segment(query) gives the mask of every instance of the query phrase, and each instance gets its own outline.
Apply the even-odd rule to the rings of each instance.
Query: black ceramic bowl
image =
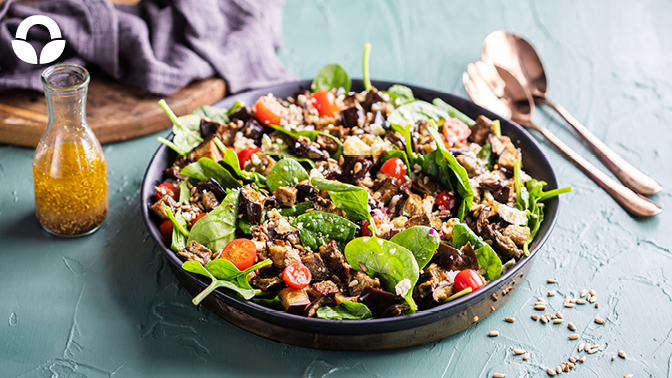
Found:
[[[545,218],[531,248],[530,255],[524,258],[500,277],[473,293],[446,304],[410,315],[391,318],[350,321],[343,321],[308,318],[266,308],[251,302],[244,301],[217,290],[202,302],[208,309],[229,322],[256,335],[279,342],[310,348],[337,350],[375,350],[399,348],[437,340],[458,332],[485,318],[506,301],[523,282],[532,265],[532,261],[552,231],[558,215],[559,201],[557,197],[545,202]],[[431,102],[437,96],[472,118],[482,115],[494,120],[500,119],[502,133],[510,138],[523,151],[523,164],[525,171],[533,177],[548,182],[547,190],[557,188],[558,182],[554,171],[538,144],[523,128],[463,98],[450,94],[413,86],[409,86],[417,98]],[[151,160],[144,178],[141,195],[143,219],[149,232],[168,260],[176,276],[193,296],[204,289],[209,283],[201,277],[188,273],[181,268],[182,262],[170,248],[158,230],[158,222],[148,211],[154,200],[154,187],[163,181],[163,170],[171,165],[177,154],[162,144]],[[231,107],[238,98],[248,104],[254,104],[259,96],[271,93],[280,98],[285,98],[300,90],[308,90],[311,82],[307,80],[273,86],[234,95],[223,100],[214,106]],[[386,89],[395,83],[377,81],[372,84],[377,88]],[[353,80],[352,91],[363,91],[363,85],[361,80]]]

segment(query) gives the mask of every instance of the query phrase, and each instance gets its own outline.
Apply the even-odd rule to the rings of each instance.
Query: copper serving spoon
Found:
[[[523,126],[531,128],[542,134],[581,170],[601,187],[624,208],[635,216],[648,217],[658,215],[662,210],[657,204],[622,185],[588,162],[548,130],[532,123],[534,112],[534,102],[530,93],[505,69],[481,62],[468,65],[468,72],[463,73],[463,82],[466,90],[474,102],[504,117],[509,118]]]
[[[604,163],[606,167],[616,175],[621,182],[636,192],[645,195],[652,195],[662,190],[662,186],[654,180],[624,160],[579,122],[563,107],[548,100],[547,95],[547,80],[542,62],[533,47],[526,41],[519,36],[505,31],[495,31],[485,38],[481,57],[482,61],[506,69],[525,88],[530,92],[534,100],[549,106],[561,115],[584,139],[595,152],[598,158]],[[506,79],[505,85],[510,85]]]

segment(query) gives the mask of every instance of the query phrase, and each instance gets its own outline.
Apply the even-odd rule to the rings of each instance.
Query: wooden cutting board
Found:
[[[99,140],[102,144],[125,140],[147,135],[170,127],[171,122],[156,102],[163,97],[178,116],[190,113],[198,107],[204,105],[211,105],[224,97],[227,87],[222,79],[210,79],[194,82],[175,94],[167,97],[149,94],[141,90],[114,81],[103,75],[91,73],[86,109],[87,121]],[[35,147],[43,134],[48,120],[47,106],[44,94],[35,91],[17,90],[0,93],[0,142],[22,146]]]

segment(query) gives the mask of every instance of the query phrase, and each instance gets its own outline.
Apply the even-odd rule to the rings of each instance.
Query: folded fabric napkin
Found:
[[[275,51],[281,44],[282,0],[146,0],[134,5],[114,5],[105,0],[40,0],[28,1],[6,0],[0,7],[0,80],[0,90],[15,88],[42,90],[40,75],[47,66],[60,62],[68,62],[88,66],[94,65],[117,80],[159,94],[171,94],[195,80],[218,76],[226,80],[230,93],[296,79],[294,75],[286,69],[276,56]],[[13,53],[12,45],[18,25],[28,16],[44,15],[53,19],[58,25],[66,42],[65,51],[57,61],[49,64],[31,64],[23,62]],[[47,28],[33,25],[28,32],[27,41],[33,45],[38,54],[51,38]]]

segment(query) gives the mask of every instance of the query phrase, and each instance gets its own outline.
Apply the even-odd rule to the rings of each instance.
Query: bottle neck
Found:
[[[49,126],[56,125],[77,126],[88,127],[86,121],[86,102],[87,88],[84,87],[77,90],[65,92],[61,92],[45,88],[45,92],[48,108],[49,122]]]

